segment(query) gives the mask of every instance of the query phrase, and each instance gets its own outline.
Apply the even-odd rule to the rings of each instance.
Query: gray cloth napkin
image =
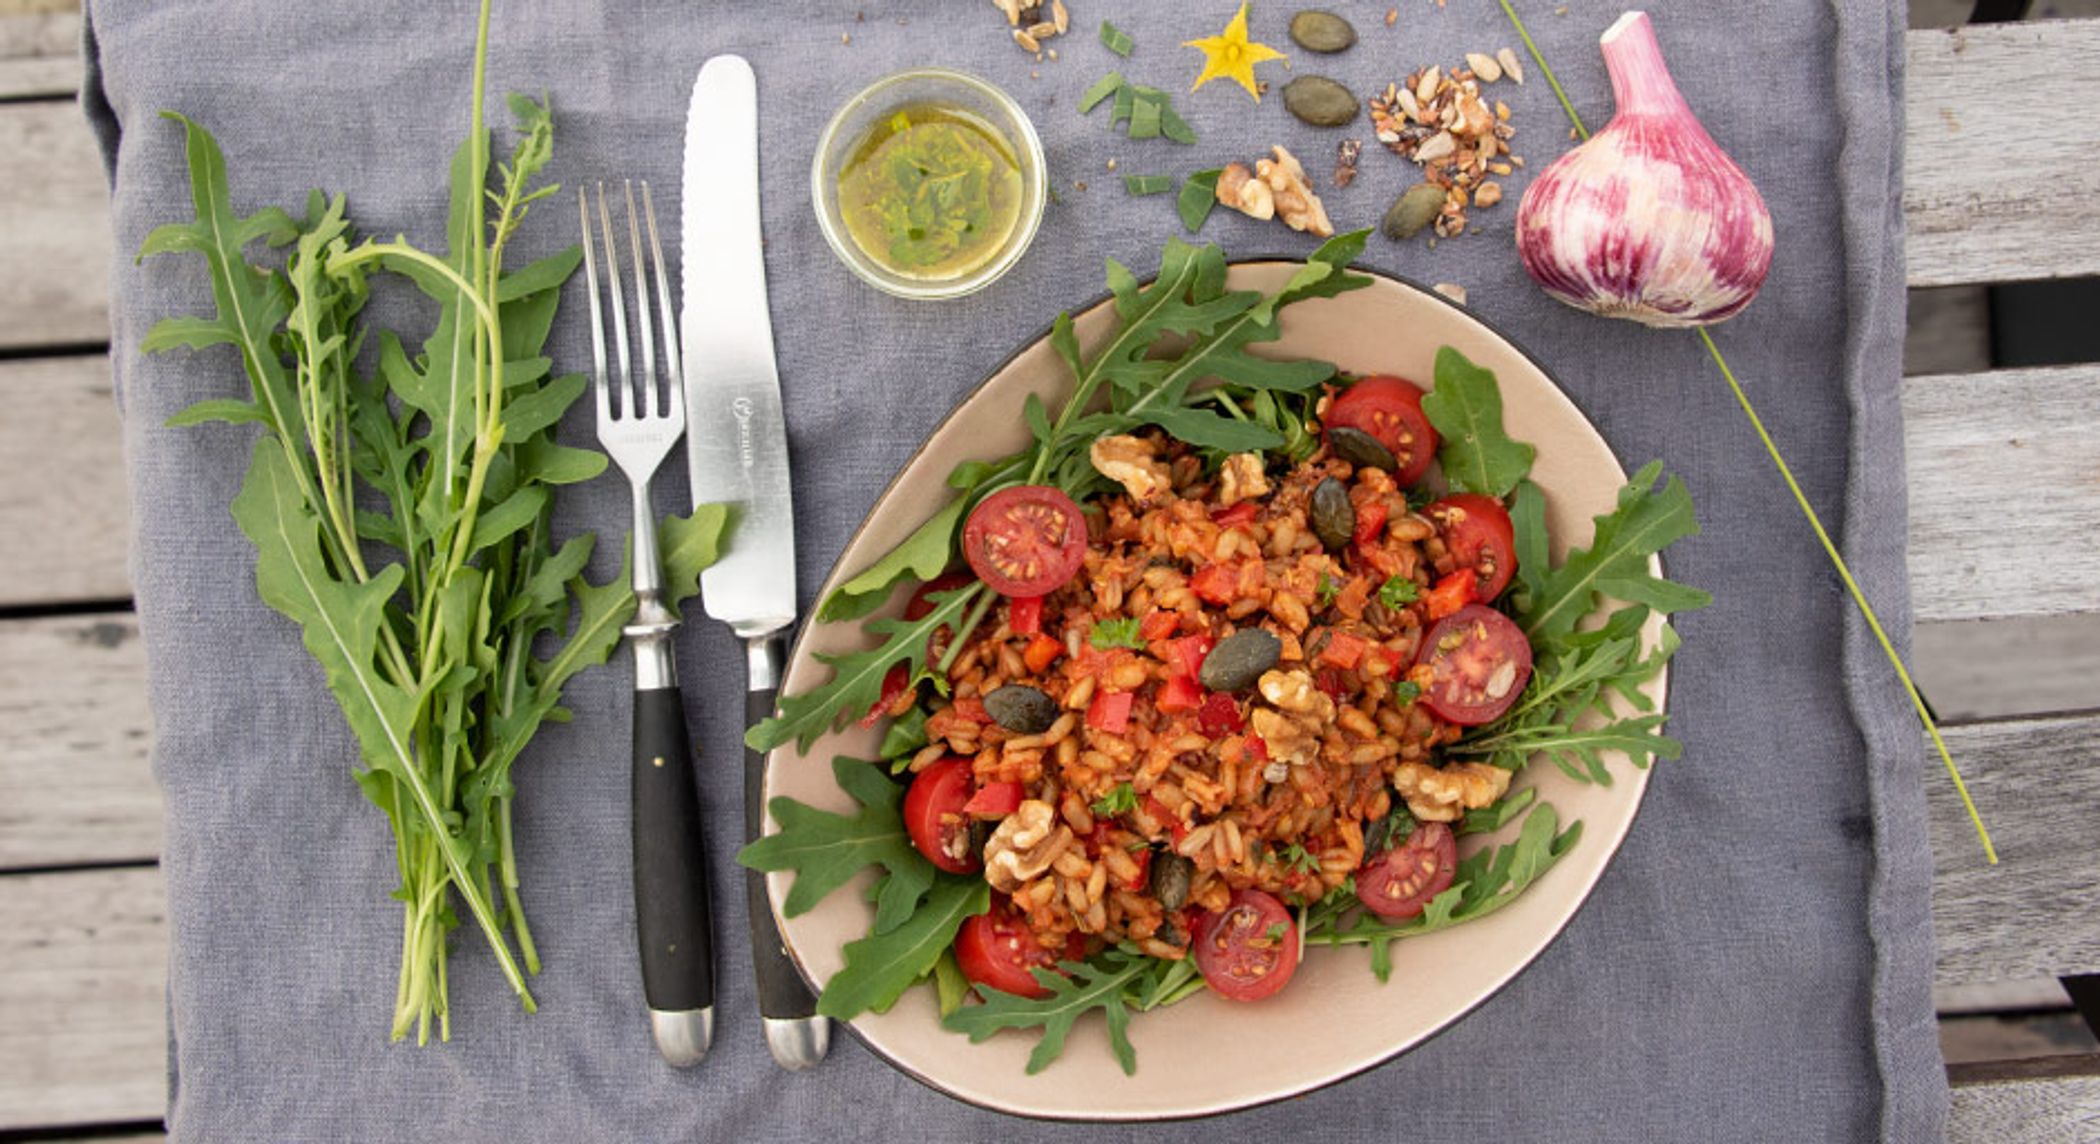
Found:
[[[150,322],[208,304],[201,262],[129,257],[152,226],[188,216],[180,130],[154,113],[175,108],[213,129],[226,147],[237,208],[298,204],[312,185],[345,192],[363,230],[439,243],[447,157],[465,131],[472,4],[91,3],[87,102],[114,164],[114,354],[135,513],[133,560],[168,814],[172,1127],[178,1140],[791,1140],[837,1136],[1098,1138],[1123,1132],[1016,1122],[927,1091],[842,1036],[819,1072],[786,1076],[764,1054],[753,1007],[737,870],[741,659],[720,625],[693,622],[679,636],[703,763],[725,993],[715,1054],[697,1071],[674,1073],[656,1059],[639,999],[627,835],[627,657],[573,685],[574,724],[547,727],[519,767],[522,868],[545,963],[538,1015],[522,1015],[470,929],[451,965],[455,1041],[425,1050],[386,1042],[400,925],[386,825],[350,782],[353,744],[294,628],[256,599],[250,547],[228,516],[251,429],[164,429],[164,418],[200,398],[246,392],[230,352],[137,354]],[[1366,262],[1424,282],[1452,282],[1552,368],[1629,466],[1659,456],[1689,481],[1707,531],[1672,552],[1672,572],[1718,599],[1685,619],[1670,705],[1685,758],[1662,766],[1624,850],[1566,934],[1511,986],[1441,1036],[1391,1064],[1301,1099],[1161,1135],[1514,1140],[1923,1140],[1940,1135],[1946,1099],[1930,1004],[1929,869],[1916,726],[1821,553],[1695,338],[1589,317],[1545,299],[1524,277],[1509,246],[1520,171],[1503,206],[1475,213],[1479,237],[1398,246],[1374,236]],[[1324,185],[1342,131],[1313,131],[1222,81],[1188,95],[1199,57],[1179,43],[1222,28],[1230,3],[1108,6],[1070,0],[1076,27],[1040,64],[1019,51],[987,3],[692,4],[500,5],[492,38],[490,91],[551,92],[557,114],[557,179],[643,177],[676,203],[682,118],[694,72],[711,53],[744,53],[759,73],[768,272],[796,472],[803,602],[888,478],[955,400],[1052,314],[1098,294],[1106,255],[1148,272],[1176,223],[1172,196],[1127,197],[1121,174],[1188,172],[1290,145]],[[1721,4],[1652,4],[1663,45],[1690,103],[1763,189],[1777,221],[1778,255],[1763,297],[1717,334],[1893,630],[1907,630],[1900,409],[1902,5],[1782,0]],[[806,192],[816,129],[845,96],[891,69],[931,63],[965,66],[1014,92],[1042,131],[1057,194],[1032,252],[1003,282],[963,303],[903,303],[861,286],[824,247]],[[1343,6],[1363,36],[1347,55],[1292,59],[1366,92],[1421,65],[1518,42],[1494,4],[1397,0],[1398,26],[1384,26],[1385,3]],[[1594,126],[1612,106],[1595,41],[1617,7],[1526,0],[1532,30]],[[1170,91],[1201,143],[1133,142],[1074,110],[1080,93],[1111,67]],[[1539,76],[1499,86],[1533,171],[1568,147],[1563,115]],[[1341,226],[1372,225],[1413,170],[1371,143],[1354,186],[1325,196]],[[1202,234],[1238,254],[1309,251],[1305,237],[1221,211]],[[611,476],[565,496],[563,529],[623,530],[626,490]],[[579,282],[551,348],[561,369],[587,361]],[[547,209],[516,240],[529,257],[573,242],[568,214]],[[1254,38],[1288,49],[1286,5],[1253,12]],[[1132,58],[1113,58],[1094,37],[1105,13],[1136,38]],[[667,508],[684,495],[679,465],[659,489]],[[587,416],[563,436],[591,444]]]

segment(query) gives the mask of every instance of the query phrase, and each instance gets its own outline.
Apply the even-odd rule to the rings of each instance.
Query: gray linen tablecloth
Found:
[[[399,927],[386,825],[350,782],[353,744],[293,626],[257,601],[250,548],[228,515],[252,429],[164,429],[163,419],[199,398],[246,392],[230,351],[141,357],[136,346],[153,319],[207,306],[203,265],[194,259],[130,260],[148,229],[188,210],[180,129],[155,113],[176,108],[214,130],[226,147],[237,208],[300,203],[311,185],[345,192],[363,229],[438,244],[447,157],[465,131],[473,4],[90,3],[87,104],[114,164],[114,353],[135,512],[133,562],[167,806],[171,1124],[178,1140],[789,1140],[839,1135],[955,1139],[1123,1135],[1010,1120],[926,1091],[842,1036],[820,1072],[789,1077],[766,1059],[752,1006],[736,870],[740,660],[720,625],[693,623],[680,635],[704,766],[725,997],[715,1055],[687,1074],[660,1065],[640,1011],[627,836],[625,655],[573,686],[574,724],[547,727],[518,770],[525,889],[545,957],[538,1016],[521,1014],[471,930],[451,964],[456,1040],[425,1050],[386,1042]],[[1535,291],[1510,252],[1513,204],[1475,214],[1482,237],[1402,247],[1374,237],[1366,262],[1426,282],[1450,281],[1551,366],[1625,460],[1661,457],[1690,482],[1706,533],[1673,551],[1673,573],[1718,598],[1684,620],[1671,709],[1686,756],[1663,766],[1618,860],[1564,936],[1508,989],[1431,1043],[1369,1074],[1295,1101],[1161,1135],[1514,1140],[1925,1140],[1941,1133],[1945,1096],[1930,999],[1929,869],[1916,728],[1884,664],[1696,339],[1582,316]],[[1037,65],[984,2],[727,4],[499,5],[489,89],[552,93],[560,179],[644,177],[675,203],[683,110],[696,67],[713,52],[744,53],[759,72],[768,271],[794,453],[804,603],[876,494],[924,433],[1028,332],[1101,290],[1104,255],[1148,271],[1176,224],[1171,196],[1133,199],[1108,172],[1185,172],[1290,144],[1324,182],[1339,132],[1314,132],[1223,82],[1183,95],[1199,59],[1178,43],[1222,28],[1228,3],[1121,5],[1111,14],[1138,42],[1125,62],[1094,39],[1107,5],[1070,0],[1077,28]],[[1779,247],[1765,294],[1718,335],[1893,630],[1907,629],[1899,377],[1902,5],[1782,0],[1719,4],[1656,2],[1662,41],[1690,103],[1765,191]],[[1009,278],[963,304],[893,301],[853,280],[823,244],[806,196],[815,129],[845,96],[890,69],[931,62],[968,67],[1013,91],[1042,131],[1057,193],[1034,249]],[[1344,5],[1364,39],[1346,56],[1293,60],[1367,91],[1420,65],[1517,41],[1487,0],[1400,0],[1394,29],[1381,3]],[[1532,28],[1594,125],[1611,109],[1595,38],[1619,10],[1592,0],[1525,0]],[[1080,92],[1111,67],[1171,91],[1201,143],[1132,142],[1073,110]],[[1501,87],[1533,171],[1566,147],[1563,114],[1539,78]],[[1412,170],[1373,145],[1354,186],[1326,197],[1341,225],[1371,225]],[[567,496],[565,529],[623,529],[626,489],[610,476]],[[1303,236],[1221,212],[1203,234],[1239,253],[1310,250]],[[553,209],[531,220],[517,241],[532,256],[573,242],[568,215]],[[560,368],[582,368],[587,324],[572,306],[552,345]],[[1287,48],[1285,5],[1254,11],[1255,38]],[[676,465],[661,499],[684,495]],[[590,443],[587,417],[563,434]]]

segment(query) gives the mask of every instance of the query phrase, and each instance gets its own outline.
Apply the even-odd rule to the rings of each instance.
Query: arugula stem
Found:
[[[1811,528],[1898,677],[1944,765],[1980,841],[1988,865],[1998,865],[1998,857],[1988,831],[1932,715],[1902,659],[1828,533],[1708,329],[1701,327],[1695,331],[1726,381]],[[1525,44],[1529,54],[1547,80],[1580,138],[1587,140],[1591,135],[1509,0],[1497,1]]]
[[[974,629],[982,620],[995,598],[993,593],[985,590],[975,601],[970,612],[964,618],[935,668],[934,673],[938,678],[944,678]],[[969,590],[975,592],[984,587],[981,582]]]
[[[540,971],[540,962],[522,904],[513,831],[513,797],[505,796],[499,799],[499,835],[501,879],[506,902],[528,972],[537,975]]]

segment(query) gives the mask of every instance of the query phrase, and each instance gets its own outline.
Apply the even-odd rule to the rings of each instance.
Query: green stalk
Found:
[[[1701,327],[1695,331],[1727,383],[1852,598],[1895,671],[1939,755],[1981,843],[1988,864],[1997,865],[1998,859],[1991,837],[1929,709],[1908,670],[1876,614],[1827,531],[1709,331]],[[1559,100],[1579,136],[1586,141],[1591,135],[1509,0],[1497,0]]]

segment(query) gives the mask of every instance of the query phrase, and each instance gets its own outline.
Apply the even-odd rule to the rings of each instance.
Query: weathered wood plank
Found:
[[[2093,766],[2100,741],[2100,713],[1947,727],[1945,735],[1997,845],[2000,865],[1985,866],[1968,821],[1951,786],[1938,773],[1928,776],[1932,845],[1938,861],[1934,889],[1934,921],[1938,954],[1937,981],[1943,985],[2100,972],[2100,942],[2096,942],[2094,918],[2100,917],[2100,851],[2090,844],[2094,822],[2100,821],[2100,769]],[[1921,742],[1918,765],[1938,771],[1938,758]]]
[[[0,98],[51,97],[68,98],[78,91],[82,73],[79,55],[82,22],[77,7],[70,5],[58,10],[11,11],[0,6]]]
[[[2088,64],[2100,56],[2100,21],[2062,21],[1995,25],[1908,34],[1905,207],[1910,284],[1925,286],[2100,274],[2100,118],[2075,112],[2050,116],[2046,130],[2033,127],[2037,108],[2085,109],[2100,98],[2100,81]],[[2008,99],[2008,83],[2022,96]]]
[[[1914,613],[1921,622],[2100,611],[2100,399],[2100,365],[2086,365],[1906,379],[1904,397],[1910,489],[1910,565]]]
[[[1941,719],[1951,722],[1968,722],[2071,712],[2100,706],[2100,614],[1923,624],[1914,629],[1911,667],[1916,680]]]
[[[150,716],[146,701],[143,656],[135,618],[123,612],[102,615],[0,622],[0,792],[0,869],[96,862],[152,861],[158,856],[161,837],[161,799],[149,766]]]
[[[125,474],[120,449],[120,421],[111,395],[110,362],[102,354],[0,361],[0,456],[0,535],[10,538],[0,549],[0,607],[130,597],[125,557],[129,530]]]
[[[1950,1069],[1953,1099],[1947,1138],[1957,1144],[2089,1144],[2100,1137],[2100,1055],[2044,1058],[1991,1068],[1962,1067]]]
[[[0,249],[7,250],[10,270],[0,278],[0,349],[107,342],[109,335],[107,311],[112,240],[108,217],[109,195],[93,139],[79,108],[70,101],[32,101],[0,104],[0,153],[12,174],[0,182]]]
[[[0,1131],[78,1123],[140,1121],[160,1117],[164,1111],[166,927],[161,872],[150,867],[0,877],[0,1014]]]

